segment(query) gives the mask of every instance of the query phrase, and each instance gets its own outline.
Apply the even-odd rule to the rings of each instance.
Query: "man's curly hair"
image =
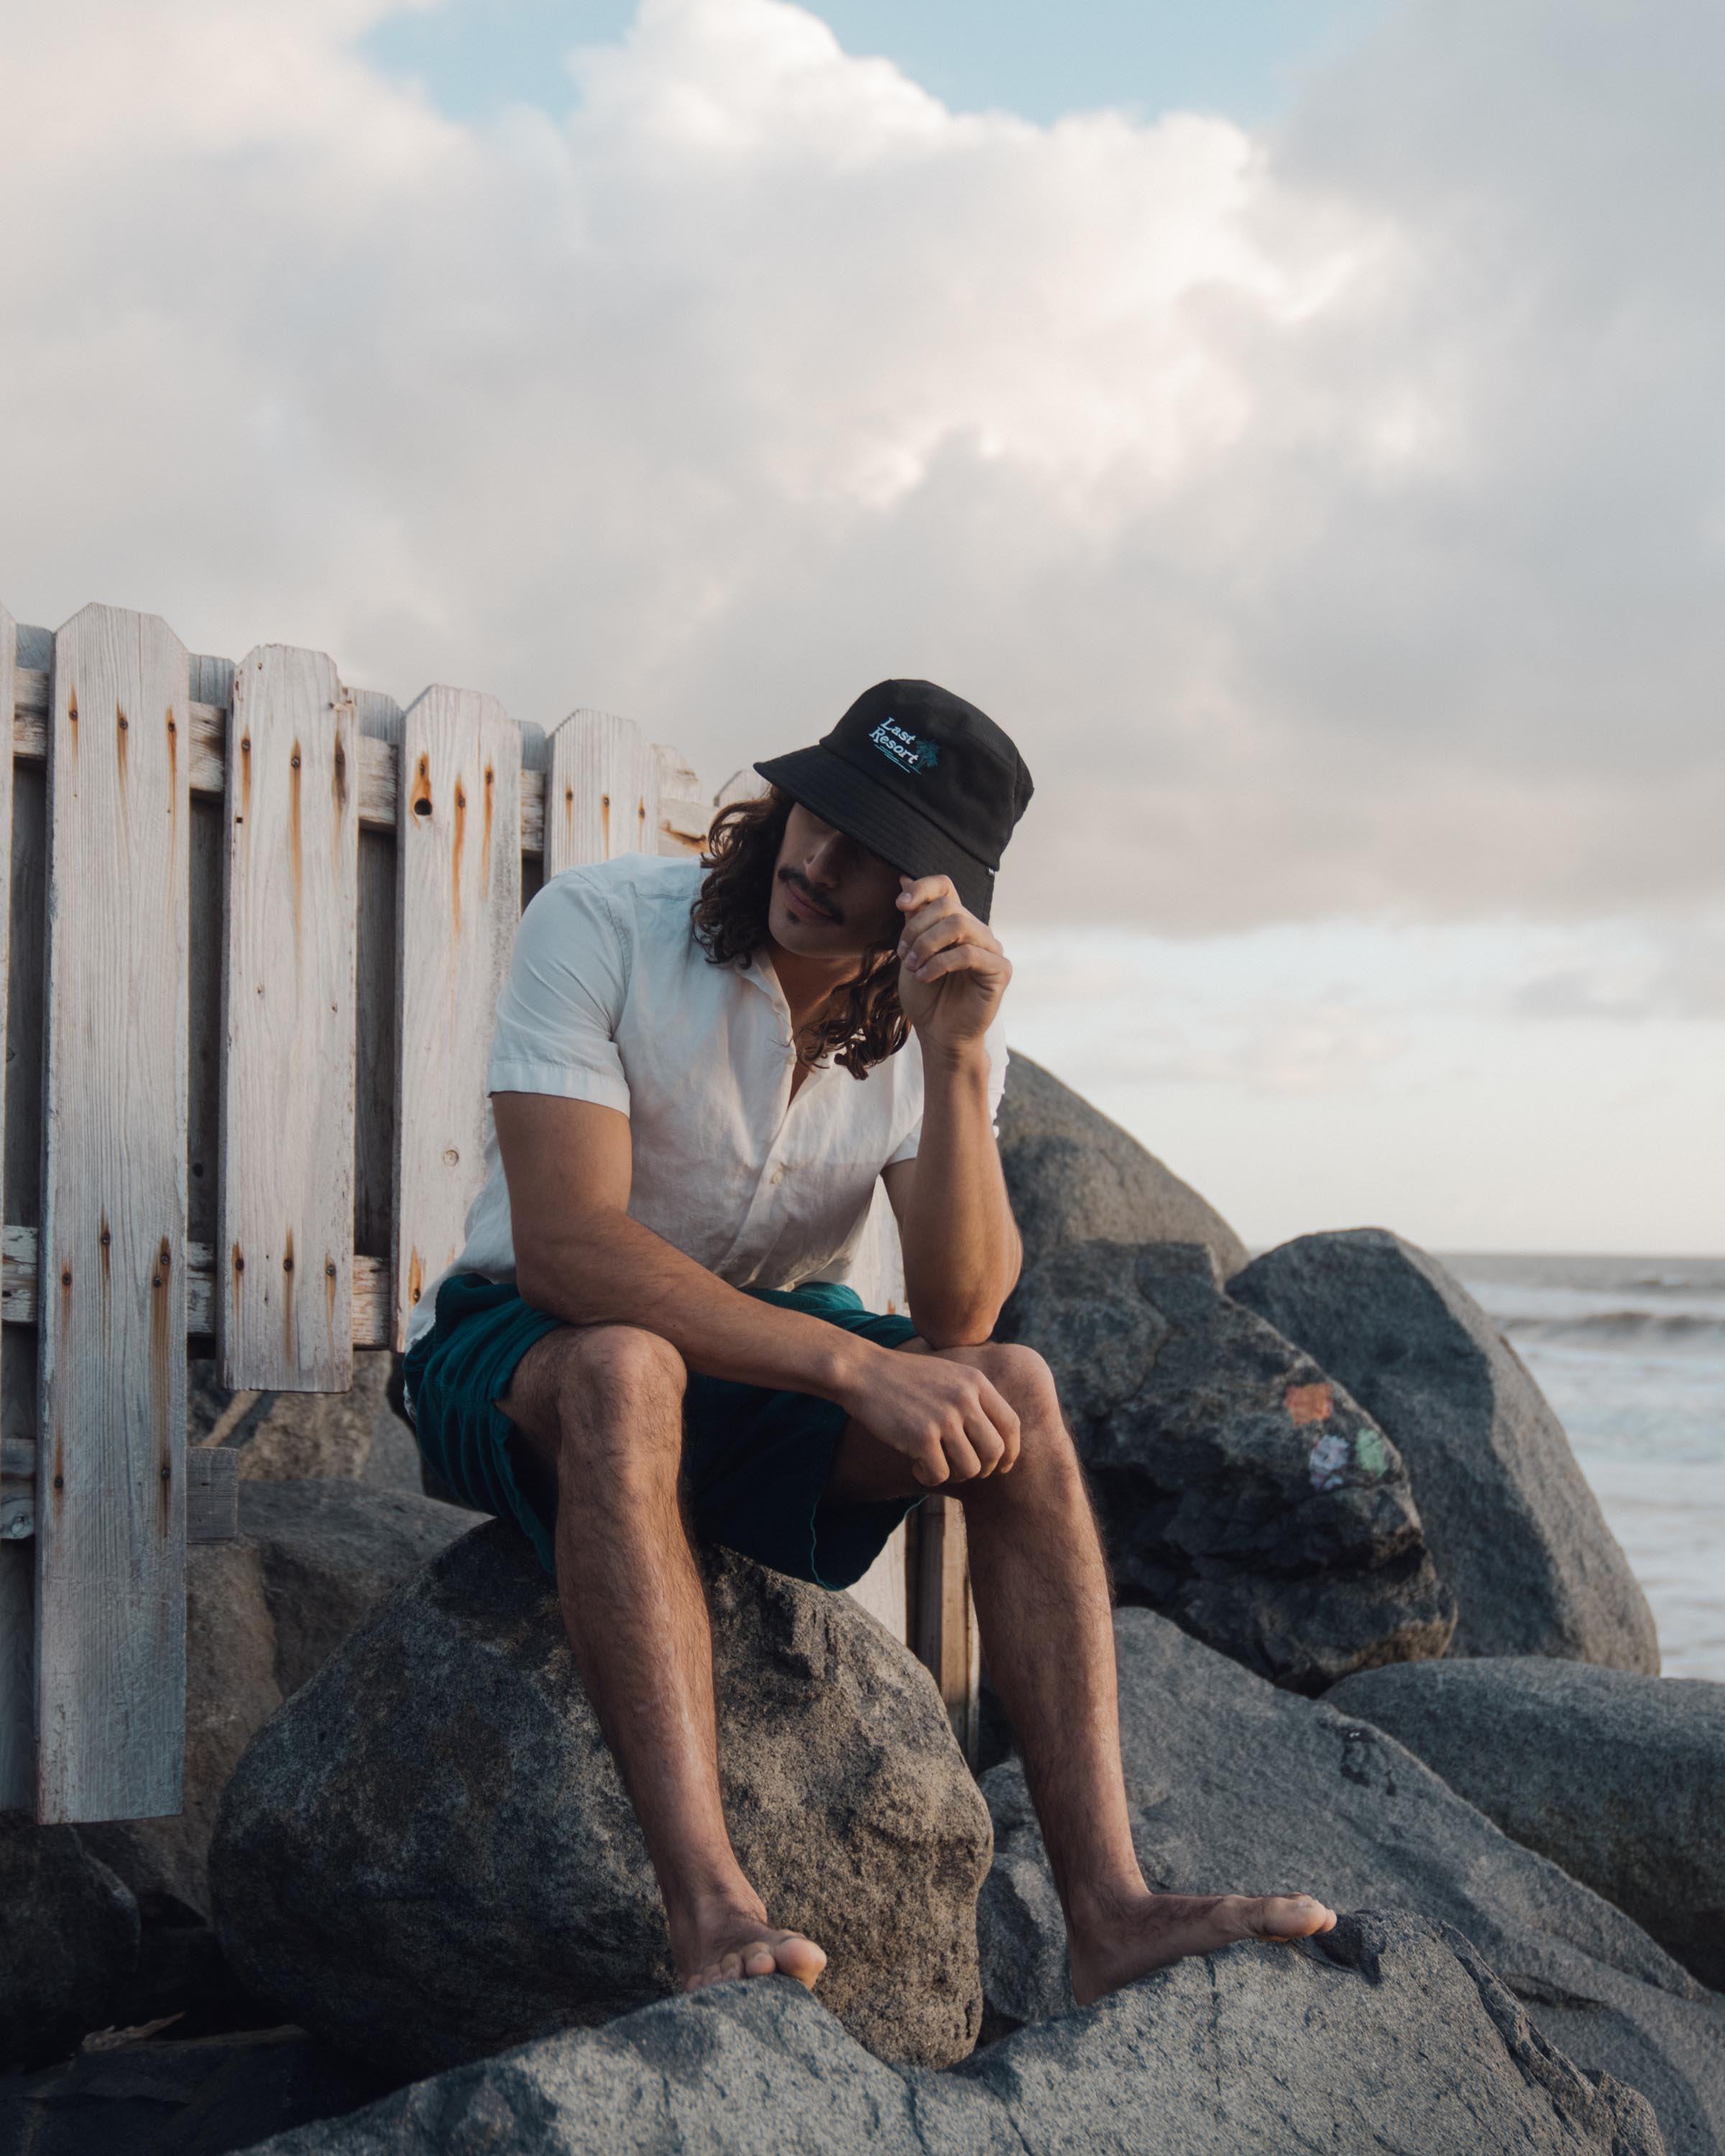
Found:
[[[692,930],[712,965],[742,967],[766,943],[774,874],[793,801],[777,788],[759,798],[736,803],[720,811],[711,826],[702,863],[707,871],[691,910]],[[865,951],[858,974],[835,993],[821,1014],[802,1029],[797,1044],[803,1060],[814,1064],[831,1058],[858,1080],[906,1044],[910,1033],[897,994],[896,933]]]

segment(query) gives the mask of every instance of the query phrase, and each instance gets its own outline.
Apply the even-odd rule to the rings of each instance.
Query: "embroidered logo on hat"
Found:
[[[938,767],[939,750],[937,743],[923,740],[889,716],[873,730],[868,737],[871,743],[901,768],[917,774]]]

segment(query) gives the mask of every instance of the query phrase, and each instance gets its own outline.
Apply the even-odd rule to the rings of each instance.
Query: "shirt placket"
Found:
[[[775,1240],[773,1215],[779,1186],[786,1175],[793,1101],[788,1091],[795,1060],[788,1008],[779,984],[756,958],[741,975],[765,998],[777,1029],[776,1041],[784,1060],[773,1104],[774,1125],[745,1215],[722,1263],[726,1271],[752,1273],[770,1250]],[[817,1069],[804,1081],[798,1100],[831,1074]]]

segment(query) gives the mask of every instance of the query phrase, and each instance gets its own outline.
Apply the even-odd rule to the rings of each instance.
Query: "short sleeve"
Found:
[[[508,977],[498,998],[487,1070],[487,1091],[531,1092],[593,1101],[629,1113],[631,1101],[616,1038],[629,984],[631,953],[629,939],[602,890],[578,870],[547,882],[529,903],[518,924]]]
[[[998,1116],[1006,1083],[1009,1057],[1005,1041],[1003,1019],[999,1017],[984,1038],[989,1060],[988,1097],[991,1124],[998,1138]],[[920,1109],[913,1125],[886,1163],[890,1167],[916,1158],[921,1147],[922,1118]]]

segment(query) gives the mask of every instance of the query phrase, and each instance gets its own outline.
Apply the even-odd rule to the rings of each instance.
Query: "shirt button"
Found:
[[[782,1182],[786,1172],[785,1167],[782,1164],[774,1168],[769,1179],[772,1185],[776,1186]]]

